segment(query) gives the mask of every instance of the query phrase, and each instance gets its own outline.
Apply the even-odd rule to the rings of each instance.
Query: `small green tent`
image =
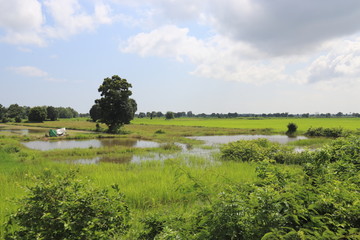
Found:
[[[57,137],[58,136],[56,130],[50,129],[49,132],[49,136],[52,137]]]

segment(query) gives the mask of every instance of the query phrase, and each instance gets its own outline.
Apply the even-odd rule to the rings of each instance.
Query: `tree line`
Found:
[[[25,119],[35,122],[41,122],[47,120],[55,121],[59,118],[73,118],[81,116],[77,111],[70,107],[64,107],[42,106],[31,107],[27,106],[21,106],[17,104],[12,104],[7,108],[0,104],[0,121],[4,123],[9,122],[20,122]]]
[[[137,114],[135,114],[135,117],[142,118],[160,118],[164,117],[168,119],[175,118],[187,117],[209,118],[236,118],[240,117],[255,118],[277,118],[275,117],[284,118],[324,118],[347,117],[360,117],[360,113],[345,113],[339,112],[335,114],[329,113],[317,113],[313,114],[307,113],[295,114],[291,114],[286,112],[280,113],[264,113],[260,114],[248,113],[236,113],[238,112],[230,113],[215,113],[207,114],[205,113],[195,114],[191,111],[185,112],[174,112],[170,111],[163,113],[160,111],[153,111],[151,112],[140,112]]]

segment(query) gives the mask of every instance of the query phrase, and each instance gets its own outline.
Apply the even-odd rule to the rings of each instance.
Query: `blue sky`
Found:
[[[360,2],[356,0],[308,0],[278,0],[274,1],[260,0],[40,0],[0,0],[0,104],[7,106],[14,103],[27,106],[45,105],[71,107],[82,113],[87,113],[100,93],[96,92],[104,78],[118,75],[132,83],[133,98],[138,102],[138,111],[192,111],[196,113],[226,113],[230,112],[253,113],[288,112],[293,113],[340,112],[360,112],[360,24]]]

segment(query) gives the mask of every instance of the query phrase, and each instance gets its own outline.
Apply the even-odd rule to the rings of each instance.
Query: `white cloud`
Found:
[[[41,29],[44,22],[44,19],[42,14],[41,5],[37,0],[30,0],[26,1],[16,0],[9,1],[5,0],[0,0],[0,28],[4,28],[5,35],[0,37],[0,41],[9,43],[14,44],[32,44],[40,46],[44,46],[45,42],[41,35]]]
[[[79,0],[45,0],[41,2],[37,0],[29,0],[25,1],[19,0],[0,0],[0,26],[4,31],[4,35],[0,37],[0,41],[18,45],[30,45],[45,46],[49,39],[67,38],[73,35],[83,32],[90,32],[95,30],[100,24],[111,24],[113,17],[111,14],[111,7],[101,2],[95,2],[93,6],[93,12],[89,13],[89,11],[81,4]]]
[[[243,43],[234,41],[220,36],[216,36],[205,40],[201,40],[188,35],[189,31],[187,28],[179,28],[173,25],[167,25],[147,33],[141,33],[128,39],[126,43],[122,46],[121,51],[129,53],[136,53],[144,57],[149,56],[155,56],[173,58],[179,61],[186,59],[196,65],[196,69],[192,73],[200,76],[228,80],[238,81],[259,84],[284,79],[282,72],[284,67],[276,58],[271,61],[267,60],[265,55],[248,45]]]
[[[18,67],[12,67],[9,69],[16,73],[27,77],[47,77],[48,75],[48,73],[36,67],[30,66],[22,66]]]
[[[309,66],[308,71],[309,76],[308,77],[309,82],[330,81],[339,81],[343,82],[348,81],[360,81],[360,38],[356,38],[351,40],[336,41],[332,49],[320,56]]]
[[[18,67],[9,67],[9,70],[19,75],[21,75],[27,77],[32,77],[39,78],[45,81],[50,82],[66,82],[66,80],[62,79],[55,78],[51,76],[45,71],[33,66],[20,66]]]

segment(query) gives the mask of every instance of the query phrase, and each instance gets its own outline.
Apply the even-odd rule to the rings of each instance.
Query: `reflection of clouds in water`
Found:
[[[89,147],[98,148],[102,147],[123,146],[127,147],[146,148],[151,148],[158,147],[161,145],[155,142],[149,141],[140,140],[126,139],[100,139],[102,140],[95,139],[90,140],[72,140],[50,141],[40,141],[22,142],[27,147],[33,149],[45,151],[55,149],[60,149],[83,148],[91,148]]]
[[[151,153],[147,155],[120,156],[118,157],[98,157],[90,159],[79,159],[66,162],[70,163],[77,164],[99,164],[100,162],[123,163],[129,163],[127,162],[136,163],[140,163],[146,161],[151,161],[158,160],[163,161],[169,159],[178,158],[182,158],[186,160],[192,157],[201,157],[206,159],[210,162],[214,161],[213,154],[219,152],[219,149],[208,149],[196,148],[188,149],[187,144],[175,143],[182,147],[182,151],[178,153],[169,154],[159,153]]]
[[[241,140],[253,140],[261,138],[263,138],[267,139],[272,142],[277,142],[283,144],[294,141],[305,139],[307,139],[307,137],[301,136],[293,137],[289,137],[285,135],[236,135],[228,136],[224,135],[226,136],[205,136],[193,137],[189,137],[187,138],[204,141],[205,145],[210,145],[226,144],[230,142],[233,142]]]

